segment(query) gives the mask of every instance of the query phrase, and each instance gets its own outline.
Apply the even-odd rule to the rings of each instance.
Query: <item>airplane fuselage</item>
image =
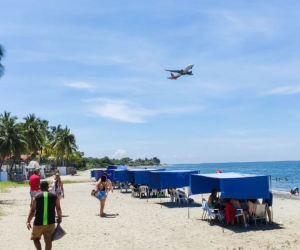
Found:
[[[167,70],[167,69],[165,70],[171,72],[171,77],[168,77],[168,79],[170,79],[175,80],[182,75],[193,75],[191,70],[193,68],[194,64],[190,64],[184,68],[180,70]],[[178,73],[176,75],[172,74],[174,73]]]

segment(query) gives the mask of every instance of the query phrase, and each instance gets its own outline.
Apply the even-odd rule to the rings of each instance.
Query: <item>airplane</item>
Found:
[[[191,70],[193,68],[194,64],[189,64],[189,65],[184,68],[185,69],[177,70],[170,70],[164,69],[167,71],[171,72],[171,77],[168,77],[168,79],[175,80],[181,76],[182,75],[194,75],[191,73],[193,72],[188,70]],[[174,73],[172,72],[177,73],[176,75],[172,74]]]

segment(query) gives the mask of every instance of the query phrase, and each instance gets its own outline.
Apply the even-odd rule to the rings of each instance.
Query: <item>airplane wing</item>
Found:
[[[183,71],[181,70],[170,70],[164,69],[167,71],[177,73],[181,73]]]

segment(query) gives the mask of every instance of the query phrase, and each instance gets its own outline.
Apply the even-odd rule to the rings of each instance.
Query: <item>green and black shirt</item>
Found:
[[[55,211],[57,195],[55,193],[49,192],[40,192],[35,196],[36,204],[36,212],[35,216],[34,225],[39,226],[53,224],[55,224]]]

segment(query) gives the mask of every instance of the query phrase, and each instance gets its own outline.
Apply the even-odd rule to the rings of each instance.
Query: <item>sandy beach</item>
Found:
[[[132,198],[130,193],[121,193],[116,189],[113,193],[109,193],[106,203],[105,212],[108,217],[100,218],[99,213],[99,201],[89,195],[96,182],[90,180],[88,170],[75,176],[62,176],[62,180],[73,180],[79,183],[65,184],[65,198],[61,202],[63,216],[62,227],[68,233],[63,238],[53,243],[53,249],[125,249],[212,249],[300,249],[300,235],[299,231],[300,219],[300,198],[285,194],[275,194],[273,203],[274,219],[274,225],[259,224],[257,228],[251,224],[249,228],[225,226],[213,221],[211,225],[201,219],[202,211],[200,206],[202,195],[192,196],[196,203],[188,209],[186,205],[179,206],[170,202],[170,198],[157,198],[147,199]],[[1,193],[0,206],[6,215],[0,217],[0,249],[35,249],[33,243],[30,239],[30,232],[26,227],[26,221],[29,210],[29,187],[19,187],[21,188],[10,189],[10,193]],[[208,199],[208,194],[203,196]]]

